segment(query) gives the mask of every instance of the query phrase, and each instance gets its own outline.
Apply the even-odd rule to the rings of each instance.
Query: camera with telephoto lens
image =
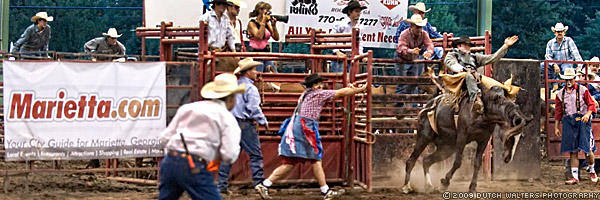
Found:
[[[289,19],[289,16],[287,15],[271,15],[272,18],[274,18],[279,22],[288,23]]]

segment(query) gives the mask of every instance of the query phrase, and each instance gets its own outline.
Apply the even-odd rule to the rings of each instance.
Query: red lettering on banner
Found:
[[[46,118],[51,118],[52,116],[51,117],[53,110],[53,109],[56,105],[56,102],[54,101],[50,101],[47,103]]]
[[[15,111],[16,113],[17,111],[17,116],[16,117],[19,118],[23,117],[23,112],[25,112],[25,118],[29,118],[30,117],[31,103],[33,94],[31,93],[25,93],[22,100],[21,99],[21,93],[17,93],[12,95],[11,105],[10,118],[15,118]]]
[[[401,4],[401,1],[399,0],[380,0],[380,2],[390,10]]]
[[[96,98],[95,96],[91,96],[90,100],[88,104],[89,108],[88,118],[92,118],[94,114],[95,108],[96,104],[97,106]]]
[[[67,119],[70,119],[74,118],[76,113],[75,112],[77,109],[77,103],[74,101],[67,101],[65,104],[64,114]]]
[[[86,100],[86,97],[85,96],[81,96],[80,99],[79,103],[78,101],[79,110],[78,115],[77,117],[79,118],[83,118],[84,112],[85,112],[84,110],[87,104],[85,100]]]
[[[109,101],[100,101],[98,105],[97,113],[99,118],[108,118],[110,115],[111,102]]]
[[[44,118],[46,110],[46,106],[47,102],[45,101],[36,101],[33,106],[33,111],[32,116],[35,120],[36,119]]]

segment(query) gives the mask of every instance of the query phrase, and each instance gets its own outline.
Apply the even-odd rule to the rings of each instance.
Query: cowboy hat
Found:
[[[311,74],[306,77],[304,82],[301,82],[302,85],[309,86],[314,84],[320,82],[328,80],[327,78],[320,77],[318,74],[314,73],[315,74]]]
[[[229,6],[236,6],[242,8],[247,8],[247,4],[245,2],[238,0],[228,0],[227,2]]]
[[[408,8],[410,10],[414,12],[416,11],[414,10],[416,10],[427,13],[428,12],[432,9],[431,8],[426,10],[425,4],[422,2],[418,2],[418,3],[414,5],[410,5]]]
[[[232,74],[228,73],[224,73],[216,76],[213,81],[208,83],[202,87],[201,92],[201,97],[209,99],[217,99],[222,98],[234,93],[244,93],[246,89],[246,85],[242,84],[238,85],[236,76]]]
[[[597,57],[595,56],[591,58],[588,62],[600,62],[600,59]]]
[[[361,6],[359,2],[355,0],[353,0],[349,2],[346,7],[343,8],[342,13],[344,14],[348,14],[348,12],[356,8],[361,8],[359,9],[363,10],[367,8],[366,6]]]
[[[39,13],[35,13],[37,14],[31,18],[31,22],[35,22],[39,19],[45,19],[47,21],[53,21],[53,17],[52,16],[48,16],[47,12],[37,12]]]
[[[213,0],[213,1],[206,3],[209,4],[223,4],[228,5],[228,4],[227,0]]]
[[[559,22],[559,24],[558,22],[555,26],[551,27],[552,31],[554,32],[567,31],[569,27],[568,26],[564,26],[563,24]]]
[[[426,19],[422,19],[421,15],[415,14],[413,15],[412,15],[410,19],[408,19],[404,20],[408,23],[414,24],[418,26],[422,27],[427,25],[427,17]]]
[[[114,38],[118,38],[122,36],[122,34],[117,34],[117,30],[114,28],[108,28],[110,29],[106,32],[108,33],[102,33],[103,36],[108,37]]]
[[[461,36],[460,38],[452,42],[452,46],[455,48],[460,44],[470,44],[472,46],[476,45],[475,44],[471,42],[470,38],[467,36]]]
[[[575,78],[577,74],[575,72],[574,68],[567,68],[564,70],[564,74],[560,74],[561,79],[568,80]]]
[[[245,71],[259,65],[262,65],[263,63],[255,61],[251,58],[249,57],[239,61],[238,63],[238,67],[235,69],[234,74]]]

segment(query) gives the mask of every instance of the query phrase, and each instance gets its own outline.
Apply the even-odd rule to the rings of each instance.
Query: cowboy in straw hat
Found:
[[[419,59],[430,59],[434,51],[434,46],[427,32],[423,31],[423,27],[427,24],[427,19],[423,19],[421,15],[415,14],[409,19],[405,20],[406,22],[410,24],[410,28],[402,32],[398,38],[398,41],[395,58],[407,62],[402,64],[398,63],[395,63],[396,75],[401,76],[418,76],[422,75],[424,65],[421,63],[412,63],[410,62]],[[395,92],[397,94],[418,94],[418,87],[414,85],[398,85]],[[401,103],[395,105],[400,108],[405,105]],[[417,104],[413,104],[413,106],[417,106]]]
[[[508,49],[518,41],[518,36],[514,35],[505,39],[504,44],[498,51],[490,55],[476,54],[471,52],[471,48],[474,44],[471,42],[470,38],[466,36],[462,36],[458,39],[452,42],[453,49],[446,56],[444,62],[453,72],[470,72],[466,74],[465,81],[469,95],[469,99],[472,104],[472,108],[471,109],[473,114],[483,114],[483,103],[481,100],[481,92],[477,85],[477,83],[483,73],[483,68],[485,65],[494,63],[498,61],[507,53]]]
[[[414,13],[412,14],[417,14],[421,16],[421,18],[425,19],[425,13],[429,12],[432,9],[427,9],[425,8],[425,4],[421,2],[419,2],[415,5],[413,5],[409,6],[409,10],[410,10]],[[424,27],[423,25],[423,30],[428,33],[430,39],[441,38],[443,38],[443,35],[438,32],[428,21]],[[397,39],[403,31],[410,28],[410,22],[409,24],[406,20],[401,22],[396,31],[395,40],[397,43]],[[443,57],[444,51],[443,47],[434,47],[434,54],[433,54],[435,58],[440,59]]]
[[[361,11],[368,8],[366,6],[362,6],[358,1],[352,0],[342,9],[342,13],[346,14],[349,17],[334,24],[333,33],[351,33],[353,28],[359,29],[359,37],[362,37],[362,33],[364,28],[358,21],[361,15]],[[343,62],[340,60],[331,60],[331,71],[337,73],[343,72]],[[338,57],[346,59],[349,54],[353,52],[335,49],[333,51]],[[359,47],[358,54],[363,54],[363,44],[359,42]],[[352,65],[348,65],[346,70],[350,71]],[[365,57],[362,61],[366,61]]]
[[[598,73],[600,68],[600,64],[597,63],[600,63],[600,59],[597,57],[595,56],[593,57],[589,60],[586,62],[591,62],[596,64],[589,64],[590,69],[591,67],[592,72],[597,73]]]
[[[579,181],[579,165],[578,152],[583,151],[586,156],[590,172],[590,179],[592,183],[597,183],[598,179],[594,167],[594,152],[596,149],[591,128],[591,115],[596,112],[596,107],[594,101],[588,89],[575,83],[576,74],[574,68],[565,68],[564,73],[559,76],[566,81],[566,86],[561,89],[556,93],[555,124],[555,132],[556,136],[561,137],[561,153],[570,152],[570,162],[572,178],[566,181],[565,184],[577,184]],[[562,122],[562,136],[560,127]]]
[[[305,77],[305,81],[301,83],[307,87],[299,100],[299,104],[296,108],[292,117],[287,119],[284,122],[279,132],[283,136],[279,145],[279,155],[282,160],[282,164],[276,168],[270,176],[255,187],[263,199],[269,198],[268,189],[275,181],[285,177],[298,163],[312,163],[313,174],[320,186],[321,193],[324,199],[332,199],[342,194],[343,190],[336,190],[330,189],[326,182],[321,161],[323,153],[323,148],[318,128],[318,124],[321,112],[325,104],[336,98],[353,95],[357,93],[364,92],[367,88],[367,83],[358,89],[352,85],[348,87],[337,90],[324,90],[324,81],[328,80],[316,74],[312,74]]]
[[[53,21],[53,17],[48,15],[46,12],[39,12],[31,18],[31,22],[34,22],[34,24],[30,25],[23,33],[19,39],[15,42],[12,50],[10,51],[13,53],[19,52],[38,51],[48,51],[49,42],[51,34],[51,27],[46,23],[49,21]]]
[[[245,52],[245,46],[243,42],[242,41],[243,36],[241,34],[242,24],[241,20],[237,18],[241,9],[243,9],[247,8],[247,4],[245,2],[238,0],[228,0],[227,15],[229,17],[230,23],[233,29],[233,35],[235,43],[236,51],[242,51],[243,48]]]
[[[113,55],[125,55],[126,50],[123,44],[118,41],[118,38],[122,36],[122,34],[118,34],[116,28],[110,28],[106,33],[102,33],[103,37],[95,38],[89,41],[84,44],[84,51],[87,53],[110,54]]]
[[[259,184],[264,178],[263,167],[263,157],[261,152],[260,143],[255,123],[256,122],[260,125],[264,126],[266,130],[269,130],[268,122],[260,107],[261,99],[258,88],[254,85],[254,81],[257,77],[256,66],[263,64],[255,61],[249,57],[239,61],[238,66],[234,73],[241,73],[240,77],[237,83],[240,85],[245,85],[245,94],[237,94],[235,105],[231,111],[233,115],[237,120],[238,125],[241,129],[242,133],[241,146],[244,151],[249,155],[253,181],[255,186]],[[219,169],[218,183],[218,187],[222,193],[229,194],[228,187],[228,180],[231,167],[231,164],[222,163]]]
[[[569,27],[560,22],[550,28],[554,32],[555,38],[549,40],[546,46],[545,60],[577,61],[583,61],[583,60],[573,39],[569,37],[565,36],[566,32]],[[572,68],[575,66],[570,63],[553,63],[549,62],[548,65],[548,79],[558,79],[558,75],[562,72],[567,68]],[[544,63],[543,61],[540,65],[541,72],[545,72]],[[555,83],[553,83],[554,90],[558,90],[558,85]],[[584,65],[581,64],[577,67],[581,67]]]
[[[185,190],[192,199],[221,199],[212,174],[207,170],[212,170],[211,164],[218,160],[225,164],[232,164],[237,160],[240,152],[241,131],[234,116],[230,112],[236,101],[236,94],[244,92],[246,88],[245,84],[238,85],[235,74],[225,73],[215,77],[213,81],[206,84],[201,90],[201,95],[205,100],[186,104],[180,107],[166,129],[161,134],[161,142],[165,143],[166,155],[160,164],[160,182],[158,199],[178,199]]]

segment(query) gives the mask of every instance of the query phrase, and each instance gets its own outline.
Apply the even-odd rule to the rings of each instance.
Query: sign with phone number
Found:
[[[407,17],[408,0],[359,0],[360,4],[367,7],[362,13],[358,23],[364,27],[361,37],[361,44],[366,47],[391,48],[395,48],[395,44],[393,41],[398,25]],[[335,24],[348,20],[348,16],[340,11],[351,1],[349,0],[332,0],[328,1],[306,0],[286,0],[286,14],[290,16],[289,21],[285,26],[285,34],[308,34],[313,29],[320,29],[331,34]]]

